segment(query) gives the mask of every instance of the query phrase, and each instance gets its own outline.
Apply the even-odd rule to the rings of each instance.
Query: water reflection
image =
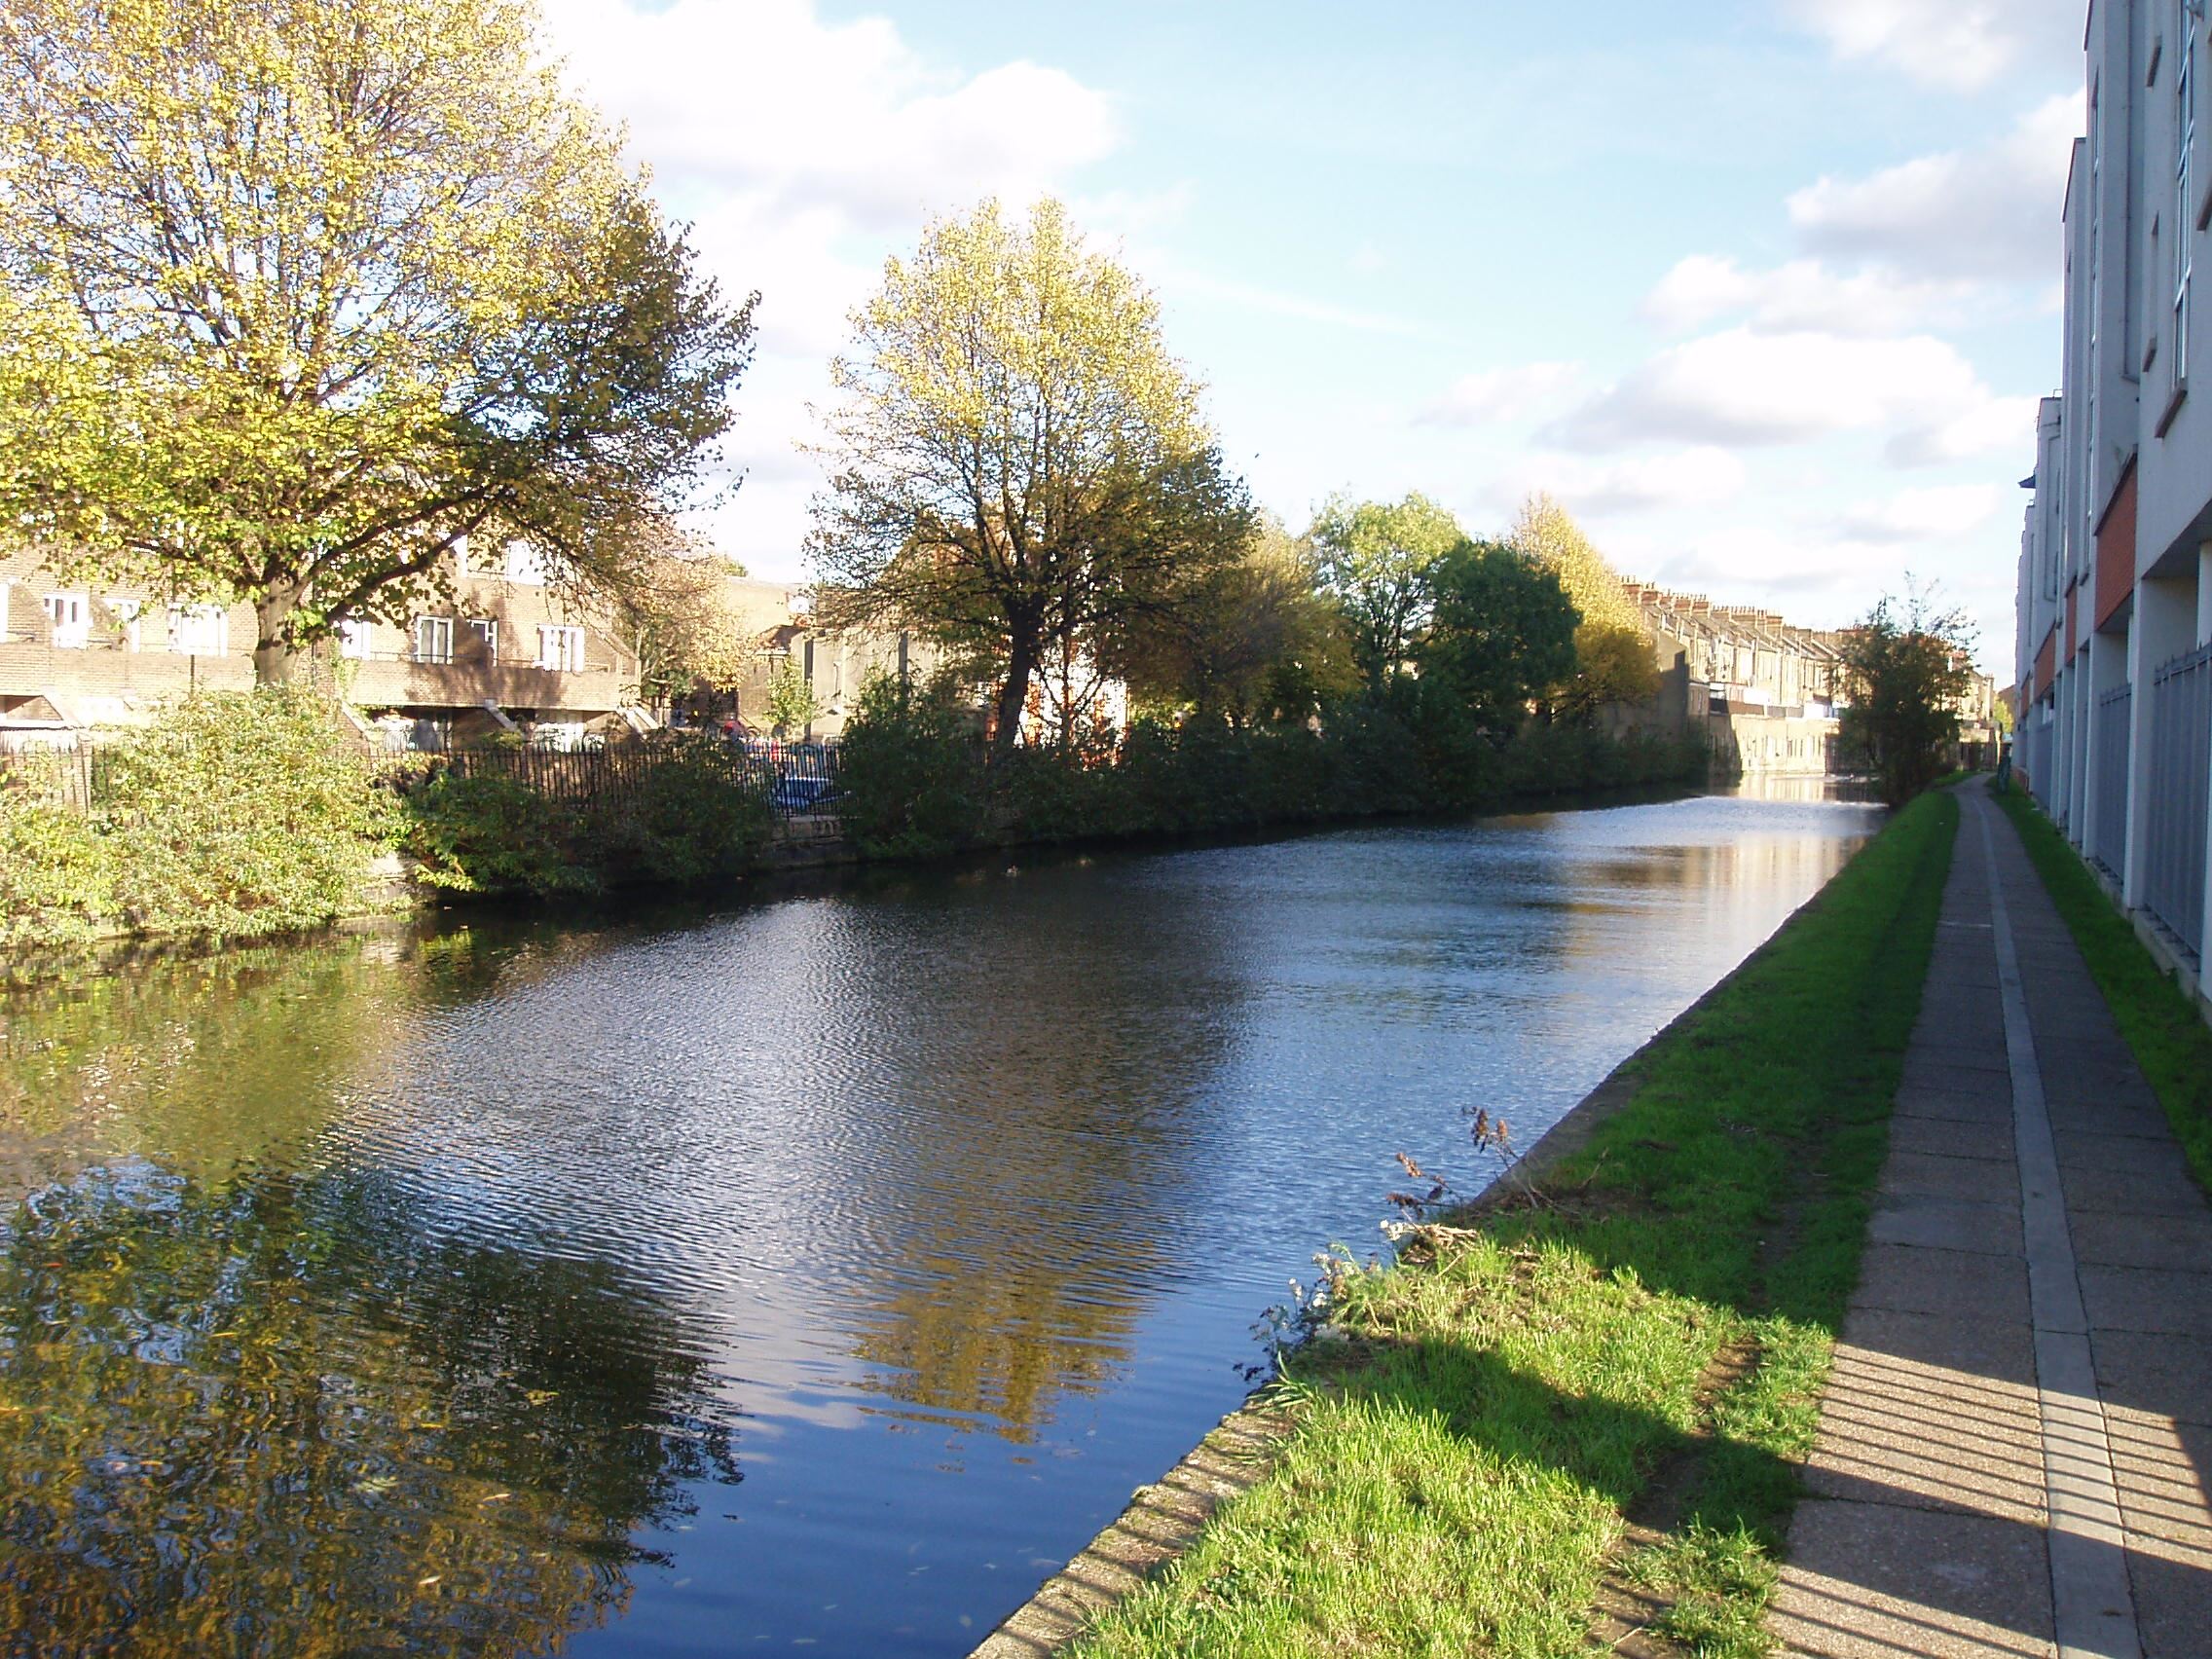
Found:
[[[49,1187],[17,1211],[0,1263],[0,1459],[8,1473],[0,1523],[0,1618],[44,1653],[542,1652],[620,1610],[629,1597],[637,1529],[695,1513],[700,1487],[737,1479],[730,1430],[704,1396],[704,1343],[681,1316],[608,1264],[552,1263],[426,1232],[396,1197],[364,1177],[259,1172],[208,1183],[134,1161]]]
[[[799,1641],[870,1655],[959,1653],[1236,1398],[1246,1324],[1327,1239],[1369,1242],[1398,1149],[1451,1161],[1465,1105],[1502,1110],[1528,1139],[1817,890],[1873,820],[1836,803],[1705,800],[1446,826],[1359,830],[1241,847],[1040,862],[596,927],[487,926],[169,963],[0,999],[0,1150],[25,1202],[0,1238],[3,1615],[35,1650],[681,1652]]]

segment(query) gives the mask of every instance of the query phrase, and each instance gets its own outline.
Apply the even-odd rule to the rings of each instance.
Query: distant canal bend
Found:
[[[1400,1149],[1464,1170],[1462,1109],[1484,1103],[1527,1141],[1771,932],[1876,826],[1860,804],[1719,797],[1447,826],[1359,829],[1254,845],[1045,861],[596,929],[485,925],[155,965],[0,1001],[0,1161],[14,1197],[0,1255],[0,1617],[36,1651],[961,1654],[1239,1396],[1251,1322],[1332,1238],[1369,1249]]]

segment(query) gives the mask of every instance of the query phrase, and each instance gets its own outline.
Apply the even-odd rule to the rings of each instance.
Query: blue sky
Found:
[[[762,290],[760,351],[730,455],[745,483],[699,522],[758,574],[798,577],[815,465],[800,449],[847,312],[932,215],[1051,191],[1156,288],[1171,348],[1203,382],[1226,454],[1294,528],[1333,490],[1385,498],[1418,488],[1451,504],[1473,534],[1497,534],[1529,489],[1557,494],[1626,571],[1832,626],[1916,573],[1974,611],[1987,665],[2005,656],[2034,403],[2057,379],[2058,216],[2070,136],[2080,130],[2082,7],[2076,0],[1712,0],[1689,4],[1218,4],[791,0],[547,0],[553,37],[578,89],[630,128],[632,144],[727,288]]]

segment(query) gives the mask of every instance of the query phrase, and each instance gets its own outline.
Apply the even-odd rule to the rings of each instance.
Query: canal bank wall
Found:
[[[1034,1659],[1063,1650],[1106,1612],[1137,1596],[1198,1543],[1218,1510],[1265,1482],[1297,1421],[1275,1382],[1263,1384],[1216,1425],[1158,1482],[1138,1489],[1122,1514],[973,1649],[971,1659]],[[1805,954],[1806,939],[1852,866],[1833,881],[1806,901],[1734,969],[1664,1025],[1549,1127],[1471,1202],[1451,1214],[1444,1234],[1472,1235],[1496,1218],[1547,1208],[1547,1185],[1569,1168],[1592,1177],[1585,1154],[1643,1092],[1660,1061],[1688,1048],[1701,1049],[1705,1062],[1726,1064],[1731,1044],[1743,1051],[1744,1071],[1756,1071],[1774,1032],[1729,1014],[1776,972],[1778,958]],[[1923,903],[1909,925],[1921,934],[1920,967],[1933,943],[1934,906],[1957,816],[1956,803],[1930,799],[1915,808],[1919,817],[1949,813],[1938,833],[1917,826],[1924,846],[1884,872],[1903,910],[1905,890],[1918,887]],[[1867,1093],[1885,1117],[1895,1073],[1877,1073]],[[1332,1324],[1308,1334],[1305,1346],[1344,1344],[1344,1334]],[[1898,1054],[1911,1017],[1889,1020]],[[1603,1594],[1590,1604],[1594,1618],[1609,1617]],[[1918,977],[1910,986],[1910,1008],[1918,1008]],[[1625,1599],[1618,1584],[1607,1584],[1613,1603]]]

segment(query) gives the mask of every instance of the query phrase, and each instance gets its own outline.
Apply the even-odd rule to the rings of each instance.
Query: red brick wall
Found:
[[[2096,530],[2096,624],[2101,629],[2132,593],[2136,564],[2137,503],[2135,467],[2131,461],[2111,505]]]

